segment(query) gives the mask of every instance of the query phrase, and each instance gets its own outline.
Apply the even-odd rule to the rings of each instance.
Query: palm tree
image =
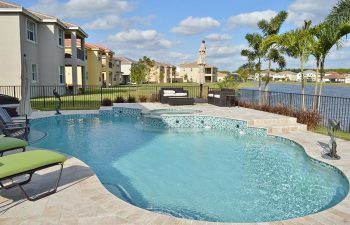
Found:
[[[262,83],[261,76],[261,61],[263,56],[264,56],[262,52],[260,51],[263,39],[261,35],[257,33],[252,33],[254,34],[247,34],[245,37],[248,42],[250,49],[244,49],[241,51],[241,55],[247,57],[249,66],[250,65],[254,65],[255,69],[258,74],[258,79],[259,85],[258,83],[259,93],[259,105],[261,101],[261,87]]]
[[[337,25],[350,22],[350,0],[340,0],[337,5],[333,7],[330,14],[327,16],[326,21],[326,22],[331,24],[333,25]]]
[[[298,58],[300,63],[301,75],[301,93],[302,95],[301,104],[303,110],[305,107],[305,96],[304,98],[305,91],[304,70],[304,66],[307,61],[309,56],[311,52],[311,46],[313,41],[313,37],[310,29],[311,21],[304,21],[304,25],[303,27],[286,33],[280,37],[278,42],[281,47],[282,51],[286,53],[290,57]]]
[[[271,38],[269,37],[273,36],[277,36],[279,32],[282,25],[287,18],[289,14],[285,11],[280,11],[276,16],[272,18],[268,21],[266,20],[262,20],[258,22],[258,26],[262,31],[264,40]],[[277,50],[273,44],[269,45],[267,45],[259,50],[264,54],[265,58],[268,62],[268,70],[266,76],[266,80],[265,87],[264,91],[268,91],[269,87],[269,81],[271,65],[272,62],[284,61],[285,63],[284,58],[282,61],[282,56],[278,55],[276,55]],[[276,49],[274,50],[271,49]]]
[[[328,55],[331,49],[335,46],[339,49],[342,45],[342,38],[346,35],[350,33],[350,24],[346,24],[336,25],[327,23],[323,23],[319,25],[318,24],[315,34],[317,41],[317,50],[319,55],[320,53],[320,84],[319,95],[322,95],[322,87],[324,74],[324,70],[326,58]]]
[[[254,65],[256,70],[259,75],[259,91],[261,91],[261,60],[263,56],[263,55],[260,51],[263,38],[260,34],[254,33],[252,34],[247,34],[245,37],[248,42],[250,49],[244,49],[241,51],[241,55],[247,57],[248,61],[248,64],[252,65],[253,63]]]

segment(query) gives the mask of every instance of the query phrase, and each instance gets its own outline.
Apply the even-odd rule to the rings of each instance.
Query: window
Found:
[[[116,83],[117,79],[117,75],[114,75],[113,81],[115,81]]]
[[[58,44],[59,46],[63,46],[64,44],[64,33],[62,29],[60,28],[58,28]]]
[[[36,42],[36,25],[33,21],[29,20],[28,19],[26,23],[27,35],[27,40],[34,42]]]
[[[65,82],[65,67],[64,66],[60,66],[59,69],[59,82],[60,84],[64,84]]]
[[[34,83],[38,81],[38,77],[37,66],[36,64],[32,64],[32,71],[31,72],[32,82],[34,82]]]

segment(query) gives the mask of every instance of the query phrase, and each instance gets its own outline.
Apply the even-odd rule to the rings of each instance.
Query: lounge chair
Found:
[[[29,125],[29,121],[26,114],[25,116],[26,117],[22,119],[20,118],[13,119],[3,107],[0,107],[0,119],[4,124],[13,125],[20,125],[24,127]]]
[[[5,152],[10,151],[17,149],[22,149],[23,153],[26,149],[26,146],[28,146],[28,143],[25,141],[20,139],[9,137],[0,137],[0,157],[2,157]]]
[[[24,126],[20,124],[4,124],[2,120],[0,120],[0,133],[1,133],[8,137],[19,138],[28,141],[29,130],[29,126]]]
[[[42,198],[52,194],[56,192],[61,176],[63,168],[63,165],[66,159],[64,155],[51,151],[47,150],[34,150],[30,151],[24,152],[8,155],[0,158],[0,189],[8,189],[17,186],[19,187],[29,201],[34,201]],[[27,193],[22,186],[30,182],[33,174],[37,171],[57,165],[61,166],[60,168],[59,174],[54,188],[48,191],[43,193],[36,196],[30,197]],[[19,176],[23,176],[24,175],[30,175],[26,180],[18,182],[13,179]],[[9,183],[11,184],[5,184],[5,182]]]

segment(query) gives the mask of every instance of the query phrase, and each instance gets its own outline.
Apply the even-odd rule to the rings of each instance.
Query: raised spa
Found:
[[[235,130],[217,129],[197,129],[193,132],[162,128],[149,130],[144,128],[137,119],[91,115],[83,118],[79,116],[69,118],[61,117],[32,121],[32,129],[47,133],[46,137],[32,144],[35,146],[52,149],[69,154],[82,160],[90,166],[110,192],[133,205],[149,210],[184,218],[209,221],[232,222],[257,222],[281,220],[303,216],[324,210],[337,204],[347,195],[349,187],[348,181],[339,170],[309,158],[301,147],[288,140],[269,136],[243,135]]]

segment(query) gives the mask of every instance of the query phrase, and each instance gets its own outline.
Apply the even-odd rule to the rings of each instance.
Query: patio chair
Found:
[[[4,134],[7,137],[19,138],[28,141],[29,130],[29,126],[24,126],[21,124],[15,124],[9,123],[11,124],[4,124],[1,119],[0,122],[0,133]]]
[[[9,137],[0,137],[0,157],[2,157],[5,152],[12,151],[18,149],[22,149],[23,153],[25,151],[27,146],[28,146],[28,142],[25,141],[20,139]]]
[[[3,107],[0,107],[0,120],[5,124],[14,124],[18,125],[27,126],[29,125],[29,121],[26,114],[25,116],[24,114],[25,118],[19,118],[13,119]]]
[[[34,201],[42,198],[52,194],[56,192],[61,176],[63,168],[63,165],[66,159],[64,155],[51,151],[47,150],[34,150],[30,151],[24,152],[8,155],[0,158],[0,189],[9,189],[15,187],[19,187],[29,201]],[[58,177],[55,184],[54,188],[48,191],[35,196],[29,196],[22,186],[30,182],[34,173],[38,171],[47,168],[54,166],[60,166]],[[18,181],[18,177],[24,175],[30,176],[26,180],[22,181]]]

